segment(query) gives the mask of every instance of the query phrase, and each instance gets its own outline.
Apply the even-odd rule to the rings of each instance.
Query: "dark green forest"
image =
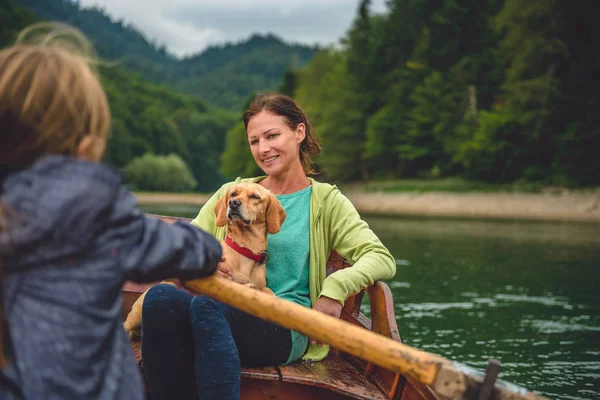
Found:
[[[361,0],[355,19],[346,36],[341,50],[330,49],[319,52],[308,66],[299,71],[295,96],[313,118],[318,133],[324,142],[325,152],[320,162],[329,179],[354,181],[404,177],[432,178],[454,176],[490,182],[528,181],[570,186],[600,184],[600,56],[597,50],[600,40],[600,30],[592,12],[592,1],[540,0],[389,0],[387,13],[380,15],[371,13],[369,0]]]
[[[182,60],[174,59],[162,45],[148,42],[137,30],[121,21],[112,21],[102,9],[83,9],[76,3],[60,0],[17,0],[36,14],[17,6],[13,0],[4,0],[0,6],[0,45],[9,44],[17,31],[38,18],[63,20],[81,28],[95,43],[104,59],[120,59],[120,66],[100,69],[114,116],[114,128],[106,160],[120,169],[145,153],[178,154],[190,168],[200,191],[211,191],[224,180],[238,175],[247,176],[259,173],[252,160],[241,122],[241,111],[253,93],[276,88],[295,97],[311,117],[324,145],[324,153],[316,160],[322,172],[319,178],[339,182],[416,178],[425,179],[456,177],[493,183],[528,182],[575,187],[600,184],[600,103],[600,57],[595,47],[600,41],[600,27],[593,20],[591,0],[574,3],[561,0],[388,0],[386,13],[372,13],[369,0],[357,2],[356,17],[338,46],[320,49],[285,44],[275,36],[253,36],[243,43],[212,47],[199,55]]]

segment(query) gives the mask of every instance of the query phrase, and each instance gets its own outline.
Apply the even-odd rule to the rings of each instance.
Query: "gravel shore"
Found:
[[[570,192],[529,194],[525,193],[443,193],[437,192],[413,194],[409,193],[397,193],[349,192],[345,193],[355,206],[359,212],[368,214],[442,216],[457,217],[528,219],[563,221],[600,222],[600,190],[585,192]],[[202,205],[208,200],[209,194],[142,193],[136,194],[139,204],[149,205],[176,204]]]

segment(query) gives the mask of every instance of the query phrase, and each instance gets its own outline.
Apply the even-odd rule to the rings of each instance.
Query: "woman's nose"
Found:
[[[267,153],[270,149],[270,145],[265,141],[260,141],[259,144],[259,152],[263,154]]]

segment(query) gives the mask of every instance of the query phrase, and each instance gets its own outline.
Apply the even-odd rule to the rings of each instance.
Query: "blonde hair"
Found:
[[[93,139],[100,139],[97,144],[103,148],[110,129],[110,111],[105,93],[92,67],[95,57],[92,46],[82,33],[68,25],[53,23],[38,23],[27,28],[18,36],[16,44],[0,51],[0,140],[3,144],[0,154],[0,168],[11,170],[26,168],[41,156],[49,154],[74,154],[83,137],[89,136]]]
[[[27,168],[42,156],[53,154],[75,155],[81,141],[88,136],[92,141],[89,149],[99,158],[104,151],[105,142],[110,130],[110,112],[106,96],[94,68],[97,58],[92,45],[80,31],[68,25],[57,23],[37,23],[20,32],[15,44],[0,51],[0,150],[0,184],[4,175],[8,172]],[[1,292],[0,294],[0,369],[6,362],[4,349],[6,326],[2,313]],[[6,216],[0,203],[0,234],[4,231],[3,226]]]

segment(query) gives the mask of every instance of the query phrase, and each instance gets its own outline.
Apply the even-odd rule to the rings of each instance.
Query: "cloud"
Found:
[[[348,30],[357,12],[358,0],[163,0],[79,0],[83,7],[99,6],[115,19],[122,19],[138,28],[148,39],[159,44],[164,44],[170,52],[178,56],[188,55],[200,52],[210,45],[241,41],[254,33],[273,33],[290,42],[327,45],[336,43]],[[374,0],[372,8],[376,13],[385,10],[384,0]]]

